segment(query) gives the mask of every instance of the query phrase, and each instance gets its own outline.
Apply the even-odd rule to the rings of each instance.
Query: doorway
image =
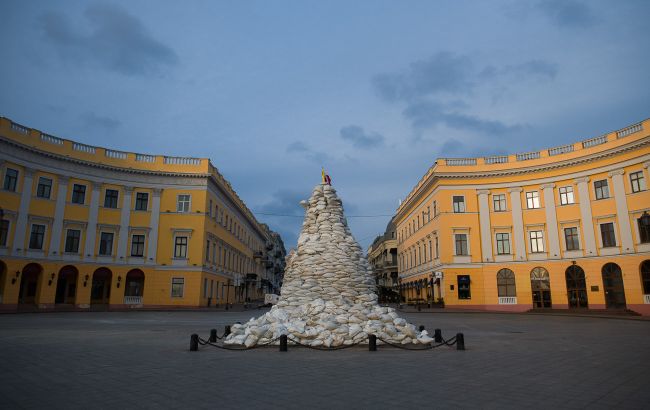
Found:
[[[37,303],[37,295],[40,287],[40,283],[42,275],[42,267],[38,264],[34,263],[30,263],[23,268],[21,276],[19,295],[19,304],[34,305]]]
[[[112,277],[112,272],[107,268],[103,267],[98,269],[93,273],[91,292],[91,305],[98,305],[94,307],[108,307],[110,297],[110,293]]]
[[[588,301],[586,287],[586,280],[584,271],[579,265],[570,265],[565,272],[569,308],[588,308]]]
[[[78,278],[78,271],[74,266],[66,265],[59,271],[55,299],[55,304],[69,304],[73,305],[75,302],[77,278]]]
[[[622,276],[622,272],[620,266],[614,263],[608,263],[603,266],[602,271],[603,284],[605,295],[606,307],[609,309],[626,309],[626,302],[624,286]]]
[[[550,277],[548,272],[545,268],[537,267],[532,270],[530,275],[533,304],[533,308],[552,308],[550,285]]]

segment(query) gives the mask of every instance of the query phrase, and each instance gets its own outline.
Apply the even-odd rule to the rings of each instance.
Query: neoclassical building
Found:
[[[262,299],[265,292],[278,292],[282,272],[268,268],[267,249],[273,249],[272,232],[259,223],[229,183],[207,159],[139,154],[92,146],[56,137],[0,117],[0,173],[3,185],[0,191],[0,310],[52,309],[195,307]]]
[[[582,141],[544,150],[511,155],[476,158],[449,158],[437,160],[411,191],[398,209],[395,218],[397,229],[399,276],[398,290],[409,301],[443,298],[447,307],[474,309],[524,311],[532,309],[627,309],[650,316],[650,193],[647,189],[650,163],[650,119],[623,129]]]
[[[395,287],[398,283],[397,258],[397,249],[396,228],[392,218],[388,224],[383,235],[377,236],[367,251],[367,258],[376,281],[378,294],[380,302],[398,302],[397,294]]]

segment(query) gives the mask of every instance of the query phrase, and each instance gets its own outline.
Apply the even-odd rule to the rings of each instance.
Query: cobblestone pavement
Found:
[[[650,407],[650,322],[586,317],[474,313],[410,313],[404,315],[410,322],[430,329],[441,328],[445,338],[460,332],[465,334],[466,352],[444,347],[428,351],[413,352],[380,346],[376,353],[361,347],[338,351],[318,351],[292,347],[284,354],[271,347],[233,353],[202,345],[198,352],[189,352],[189,335],[195,332],[206,338],[211,328],[217,327],[221,334],[224,325],[246,320],[261,311],[237,312],[121,312],[25,314],[0,315],[0,408],[307,408],[341,409],[356,408],[646,408]]]

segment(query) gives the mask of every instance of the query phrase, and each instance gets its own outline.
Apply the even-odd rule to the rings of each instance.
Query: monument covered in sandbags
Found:
[[[300,202],[306,210],[302,228],[295,251],[288,258],[279,302],[268,312],[243,324],[236,324],[231,327],[231,334],[225,339],[224,344],[252,346],[258,344],[266,344],[285,334],[291,339],[305,345],[332,347],[367,342],[370,333],[387,342],[406,344],[424,344],[432,342],[426,331],[419,332],[414,325],[408,323],[391,308],[379,306],[375,289],[375,283],[361,248],[352,235],[347,225],[342,203],[333,188],[324,177],[324,182],[315,187],[309,200]]]

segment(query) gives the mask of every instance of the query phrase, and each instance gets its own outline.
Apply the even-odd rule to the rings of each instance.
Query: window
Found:
[[[190,210],[190,203],[191,197],[192,196],[184,194],[186,195],[178,195],[177,200],[177,212],[189,212]]]
[[[470,275],[459,275],[457,278],[458,295],[458,299],[471,299],[471,290],[470,288],[471,284]]]
[[[467,234],[455,234],[455,245],[456,255],[462,256],[463,255],[468,255],[467,242]]]
[[[106,189],[105,194],[104,208],[117,208],[118,196],[118,190]]]
[[[112,254],[114,233],[101,232],[100,239],[99,255],[105,256],[109,256]]]
[[[207,278],[204,278],[203,285],[203,298],[207,298],[208,282]]]
[[[44,237],[45,229],[45,225],[33,224],[31,230],[29,246],[30,249],[37,249],[39,250],[43,248]]]
[[[427,220],[427,224],[430,221],[431,217],[431,213],[430,206],[427,206],[427,212],[426,210]]]
[[[137,235],[132,235],[131,252],[131,256],[138,257],[143,257],[144,255],[144,251],[145,235],[139,234]]]
[[[506,254],[510,254],[510,250],[509,233],[497,233],[496,235],[497,247],[497,254],[502,255]]]
[[[6,246],[7,244],[9,228],[9,221],[7,220],[0,220],[0,246]]]
[[[453,196],[453,209],[454,213],[464,213],[465,211],[465,205],[464,196]]]
[[[435,237],[435,252],[436,258],[439,258],[439,241],[438,237]]]
[[[634,193],[646,190],[645,180],[644,178],[643,171],[640,171],[636,172],[630,173],[630,179],[632,191]]]
[[[513,271],[509,269],[505,268],[498,271],[497,275],[497,279],[498,297],[516,297],[516,291],[515,276]]]
[[[174,257],[175,258],[187,258],[188,237],[184,236],[178,236],[175,238]]]
[[[43,177],[39,177],[39,180],[37,188],[37,197],[42,198],[49,199],[51,195],[52,181],[52,179],[47,178]]]
[[[16,190],[18,175],[18,171],[10,168],[7,168],[5,173],[4,186],[3,185],[4,190],[12,191],[15,192]]]
[[[639,218],[638,217],[637,221],[639,232],[640,239],[640,243],[646,243],[650,242],[650,224],[647,217],[644,220],[643,216]],[[645,222],[648,224],[644,225],[644,223]]]
[[[216,266],[217,252],[217,251],[216,242],[212,244],[212,264],[215,264]]]
[[[564,228],[565,241],[566,245],[566,250],[568,251],[579,250],[580,248],[578,234],[578,227],[571,227],[569,228]]]
[[[493,195],[493,207],[495,212],[500,212],[505,211],[507,210],[506,206],[506,198],[505,194],[495,194],[497,195]]]
[[[86,185],[74,184],[73,187],[71,202],[75,204],[83,204],[85,203],[85,199]]]
[[[560,200],[560,204],[562,205],[566,205],[575,203],[574,198],[573,187],[571,186],[564,186],[566,187],[561,187],[559,188]]]
[[[212,208],[213,202],[211,198],[209,201],[208,212],[208,216],[211,217],[212,217]]]
[[[539,193],[538,191],[529,191],[531,192],[526,192],[527,208],[530,209],[536,209],[540,208],[540,204]]]
[[[137,192],[136,195],[135,210],[142,211],[147,211],[148,207],[148,193],[141,192]]]
[[[641,272],[643,292],[644,295],[649,295],[650,293],[650,260],[645,260],[641,265]]]
[[[595,194],[596,200],[609,198],[609,192],[607,180],[600,180],[594,182]]]
[[[614,230],[614,224],[610,222],[611,223],[605,223],[600,225],[601,230],[602,246],[605,247],[612,247],[616,246],[616,242]]]
[[[177,297],[181,298],[183,297],[184,289],[184,278],[172,278],[171,291],[171,297]]]
[[[438,214],[437,203],[438,202],[434,200],[433,203],[433,214],[435,218]]]
[[[65,251],[67,253],[79,253],[80,234],[80,230],[68,229],[66,234]]]
[[[529,231],[530,249],[532,253],[540,253],[544,251],[543,231]]]
[[[206,249],[206,254],[205,259],[208,263],[210,260],[210,240],[207,240]]]

